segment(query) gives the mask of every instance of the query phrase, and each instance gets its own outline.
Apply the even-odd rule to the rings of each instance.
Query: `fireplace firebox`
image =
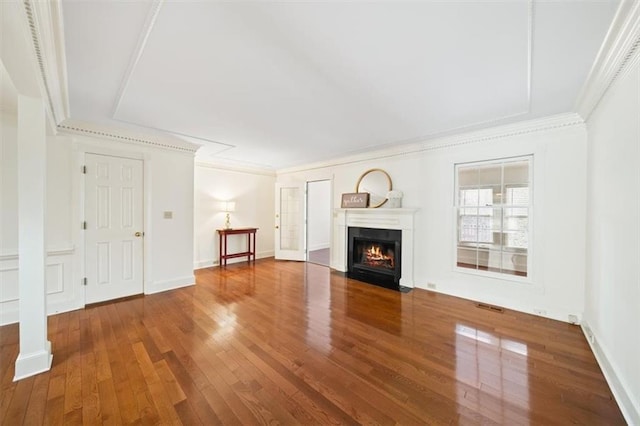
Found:
[[[395,290],[400,290],[402,231],[400,230],[354,227],[348,227],[348,254],[347,277]]]

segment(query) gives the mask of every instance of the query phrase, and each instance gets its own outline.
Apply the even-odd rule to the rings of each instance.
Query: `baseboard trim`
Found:
[[[36,375],[50,370],[52,363],[53,356],[51,350],[51,342],[47,341],[43,350],[24,355],[20,353],[15,362],[15,375],[13,381],[16,381]]]
[[[1,306],[0,313],[0,326],[12,324],[19,322],[19,317],[18,300],[12,301]],[[84,304],[79,304],[75,299],[58,303],[47,304],[47,316],[51,316],[84,308]]]
[[[220,266],[217,258],[213,260],[200,260],[194,262],[194,270],[203,269]],[[256,259],[261,259],[265,258],[274,257],[274,251],[265,251],[256,253]],[[246,256],[241,258],[228,259],[227,262],[228,265],[232,264],[237,263],[247,262]]]
[[[195,275],[190,275],[188,276],[170,280],[154,282],[149,284],[145,286],[144,294],[148,295],[162,292],[179,288],[195,285]]]
[[[216,260],[200,260],[194,262],[194,270],[203,269],[213,267],[218,265],[218,261]]]
[[[68,300],[63,302],[48,304],[47,309],[47,316],[56,315],[84,308],[84,301],[80,304],[75,300]]]
[[[640,425],[640,407],[635,405],[630,395],[613,366],[610,362],[605,350],[599,345],[597,336],[594,335],[593,330],[584,319],[580,325],[584,335],[595,357],[612,392],[614,397],[620,408],[625,419],[629,425]]]

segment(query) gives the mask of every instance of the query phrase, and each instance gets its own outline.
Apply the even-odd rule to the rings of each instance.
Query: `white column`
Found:
[[[46,126],[45,109],[42,100],[25,96],[18,95],[18,207],[19,223],[18,227],[19,261],[19,340],[20,351],[16,361],[14,381],[31,376],[50,369],[52,360],[51,345],[47,338],[46,291],[45,273],[46,263],[46,232],[45,225],[46,203]]]

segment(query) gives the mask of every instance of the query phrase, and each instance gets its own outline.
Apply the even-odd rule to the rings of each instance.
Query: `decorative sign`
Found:
[[[369,201],[369,193],[361,192],[363,193],[346,193],[342,194],[341,203],[341,208],[364,208],[368,207]]]

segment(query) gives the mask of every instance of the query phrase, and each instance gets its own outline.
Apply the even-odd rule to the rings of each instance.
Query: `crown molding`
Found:
[[[610,87],[627,73],[640,58],[640,3],[636,0],[623,0],[620,4],[613,21],[577,100],[575,110],[587,121]]]
[[[486,142],[535,133],[556,130],[578,126],[584,126],[584,121],[581,116],[575,113],[566,113],[540,118],[474,131],[467,132],[449,136],[438,137],[415,143],[394,146],[389,148],[366,153],[355,154],[347,157],[278,170],[277,175],[285,174],[351,164],[393,157],[410,155],[482,142]]]
[[[276,175],[275,170],[269,169],[238,166],[226,164],[222,164],[214,162],[205,162],[196,160],[195,165],[197,167],[208,169],[221,170],[225,171],[241,173],[259,175],[275,177]]]
[[[421,151],[428,151],[487,141],[497,140],[534,133],[550,131],[565,128],[584,125],[584,121],[581,116],[575,113],[564,113],[540,118],[513,123],[461,134],[432,139],[424,142]]]
[[[64,133],[102,138],[133,144],[194,154],[201,147],[199,145],[165,135],[150,135],[141,133],[126,129],[114,129],[113,127],[103,126],[93,123],[82,122],[73,120],[68,120],[57,126],[58,130]]]
[[[60,0],[39,1],[29,0],[23,0],[23,6],[30,32],[34,55],[38,65],[39,75],[48,112],[55,131],[55,126],[69,117],[69,110],[66,63],[66,56],[64,42],[62,7]]]

